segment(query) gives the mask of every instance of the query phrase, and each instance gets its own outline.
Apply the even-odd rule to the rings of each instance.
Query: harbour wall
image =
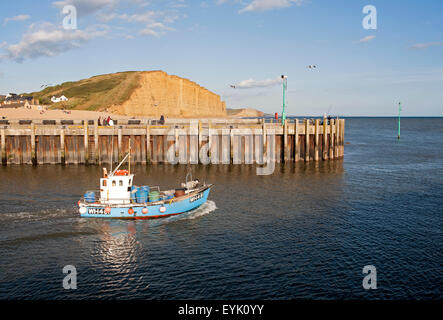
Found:
[[[266,123],[264,119],[220,120],[178,120],[161,125],[149,120],[131,120],[119,121],[114,127],[98,126],[97,121],[78,121],[65,124],[52,121],[39,122],[31,121],[16,122],[4,121],[0,123],[1,145],[1,165],[30,164],[34,165],[51,164],[60,164],[67,165],[76,164],[99,165],[103,163],[119,162],[131,148],[131,162],[141,164],[263,164],[271,162],[325,161],[344,158],[345,119],[336,118],[329,121],[320,119],[304,119],[286,120],[284,124],[278,123]]]

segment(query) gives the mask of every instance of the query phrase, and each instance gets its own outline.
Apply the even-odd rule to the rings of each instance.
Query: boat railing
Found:
[[[158,186],[149,186],[150,190],[154,189],[160,193],[161,193],[160,187]]]
[[[120,202],[123,204],[142,204],[137,202],[137,199],[132,197],[126,198],[118,198],[114,197],[103,199],[101,197],[101,190],[89,190],[81,197],[80,201],[85,203],[96,204],[116,204],[116,202]],[[145,203],[150,203],[164,201],[171,200],[168,195],[162,194],[159,186],[150,186],[150,190],[155,190],[159,192],[159,199],[155,201],[148,201]],[[85,195],[89,195],[94,194],[94,197],[91,196],[86,199]]]

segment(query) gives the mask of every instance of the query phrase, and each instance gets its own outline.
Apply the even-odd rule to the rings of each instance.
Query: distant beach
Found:
[[[66,111],[58,110],[47,110],[43,112],[39,110],[33,110],[21,108],[13,109],[4,108],[0,108],[0,118],[5,117],[9,120],[40,120],[44,119],[57,120],[96,120],[96,119],[110,116],[114,119],[130,119],[130,116],[126,116],[118,115],[110,113],[78,110],[70,110]]]
[[[52,120],[96,120],[100,117],[101,118],[111,116],[111,118],[116,120],[131,119],[142,119],[148,117],[136,116],[130,116],[120,115],[108,112],[99,112],[83,110],[45,110],[43,113],[39,110],[20,108],[15,109],[13,108],[0,108],[0,119],[3,117],[8,120],[45,120],[43,119]],[[226,117],[210,117],[212,118],[205,117],[205,119],[231,119],[247,117],[257,117],[262,115],[264,113],[251,109],[238,109],[236,114],[230,114]],[[174,118],[164,117],[167,119],[173,120]]]

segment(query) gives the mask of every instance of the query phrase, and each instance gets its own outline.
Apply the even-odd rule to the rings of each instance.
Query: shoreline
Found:
[[[46,110],[42,114],[40,110],[26,109],[20,108],[16,109],[4,108],[0,108],[0,119],[7,120],[96,120],[100,117],[101,118],[110,116],[113,120],[119,120],[140,119],[138,120],[148,119],[152,120],[152,117],[138,116],[127,116],[106,112],[101,112],[82,110],[65,110],[70,113],[67,113],[62,110]],[[210,117],[190,118],[186,117],[180,118],[169,118],[165,117],[166,120],[173,121],[178,120],[207,119],[222,120],[237,119],[241,119],[245,117],[225,116],[227,117]]]

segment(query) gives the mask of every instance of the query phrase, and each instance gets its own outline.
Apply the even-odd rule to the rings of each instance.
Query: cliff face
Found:
[[[220,96],[210,91],[187,79],[169,75],[162,71],[148,71],[139,73],[139,86],[132,93],[126,101],[119,105],[114,105],[108,110],[114,113],[122,115],[151,117],[159,119],[161,115],[172,118],[211,117],[226,117],[226,109],[225,102],[221,101]]]
[[[241,109],[231,109],[227,110],[227,113],[228,117],[238,118],[247,117],[263,117],[264,115],[264,113],[258,110],[248,108],[245,108]]]

